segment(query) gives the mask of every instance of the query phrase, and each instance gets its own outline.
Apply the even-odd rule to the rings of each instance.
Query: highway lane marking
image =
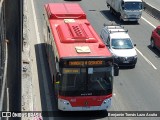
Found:
[[[148,60],[137,48],[135,49],[140,53],[138,54],[142,54],[140,55],[153,67],[156,71],[157,69],[153,64],[153,63]],[[156,26],[155,26],[150,22],[143,17],[141,17],[141,18],[154,28],[156,28]]]
[[[143,17],[140,17],[149,24],[154,28],[156,28],[156,26],[155,26],[150,22]]]
[[[150,60],[149,60],[142,54],[143,53],[139,51],[141,50],[139,50],[136,48],[135,48],[140,55],[152,66],[156,71],[157,69]]]
[[[158,10],[159,12],[160,10],[159,9],[148,3],[147,4],[153,8]]]
[[[40,42],[40,38],[38,30],[38,24],[36,20],[37,20],[35,12],[35,8],[34,5],[33,0],[31,0],[32,7],[33,13],[33,17],[34,21],[35,25],[34,23],[35,27],[36,35],[38,44],[42,43]]]
[[[45,89],[44,87],[46,97],[44,98],[46,98],[46,102],[48,111],[52,110],[51,107],[52,109],[51,101],[47,96],[49,92],[48,90],[49,90],[47,83],[45,83],[46,80],[47,82],[46,77],[47,79],[46,74],[46,72],[43,65],[42,66],[42,72],[43,76],[42,74],[43,77],[44,83]],[[39,34],[38,29],[38,24],[36,20],[37,20],[35,12],[35,8],[34,5],[33,0],[31,0],[31,2],[33,13],[33,17],[34,21],[35,25],[34,23],[36,34],[38,44],[40,44],[41,43]],[[44,60],[42,54],[42,47],[41,46],[37,47],[39,48],[40,55],[39,53],[40,57],[41,64],[42,63],[44,63]]]

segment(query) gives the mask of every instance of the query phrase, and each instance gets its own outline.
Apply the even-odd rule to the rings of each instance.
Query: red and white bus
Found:
[[[113,76],[117,76],[119,71],[118,66],[114,66],[113,57],[112,55],[93,28],[88,20],[87,21],[86,15],[82,9],[79,4],[73,3],[48,3],[50,4],[45,4],[44,9],[45,13],[44,14],[45,23],[44,24],[44,33],[46,46],[46,50],[49,63],[50,69],[51,74],[57,100],[58,109],[64,111],[78,111],[101,110],[107,110],[111,104],[112,91],[113,87]]]

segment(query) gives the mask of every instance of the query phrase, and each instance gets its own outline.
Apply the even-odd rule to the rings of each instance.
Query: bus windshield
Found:
[[[111,94],[112,92],[112,78],[113,80],[112,73],[112,67],[110,66],[111,67],[91,68],[63,68],[62,71],[62,77],[60,83],[59,89],[60,93],[60,95],[69,96],[87,96],[104,95]]]
[[[125,2],[124,5],[124,9],[127,10],[141,10],[142,8],[142,3],[140,2]]]

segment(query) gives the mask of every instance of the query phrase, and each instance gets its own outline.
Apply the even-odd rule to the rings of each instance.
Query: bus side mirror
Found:
[[[58,73],[56,75],[56,82],[59,82],[61,77],[61,75],[62,74]]]
[[[119,74],[119,66],[118,65],[114,63],[114,76],[118,76]]]

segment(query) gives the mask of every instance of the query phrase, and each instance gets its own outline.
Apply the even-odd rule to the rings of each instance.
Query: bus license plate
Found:
[[[90,107],[88,106],[86,106],[81,108],[84,110],[90,110]]]

